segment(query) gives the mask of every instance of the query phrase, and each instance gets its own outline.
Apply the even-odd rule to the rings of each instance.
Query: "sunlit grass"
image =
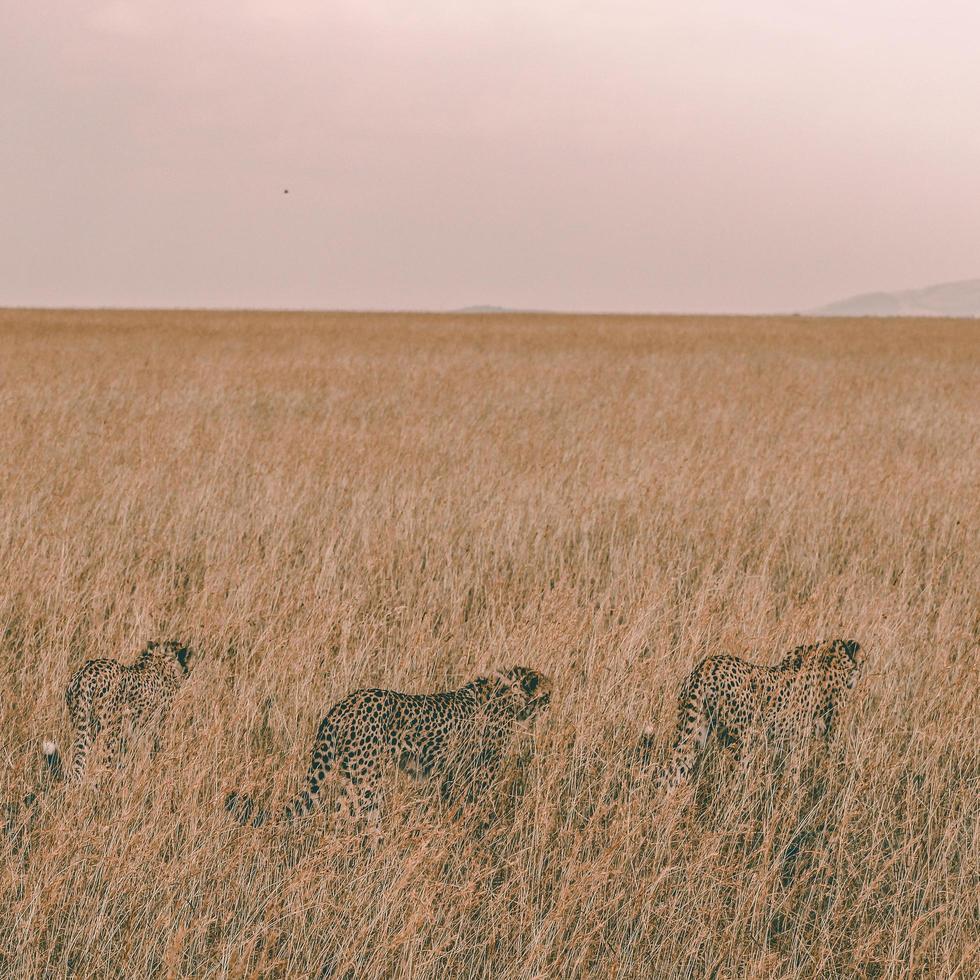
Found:
[[[978,521],[978,326],[962,322],[371,315],[0,312],[0,713],[6,834],[1,842],[0,976],[697,977],[975,977],[980,971],[978,885],[980,761]],[[531,665],[554,677],[552,709],[506,765],[496,822],[484,833],[444,812],[429,787],[399,783],[380,843],[370,847],[326,812],[285,829],[240,829],[221,807],[228,790],[246,790],[273,804],[297,789],[317,722],[329,705],[357,686],[423,691],[458,687],[486,667]],[[722,649],[767,662],[797,644],[838,636],[858,638],[870,660],[829,757],[814,759],[800,786],[771,778],[760,758],[745,779],[712,754],[687,799],[664,802],[636,761],[637,734],[648,724],[667,743],[679,681],[701,655]],[[126,770],[96,773],[79,789],[45,791],[33,811],[17,804],[41,786],[40,739],[68,740],[62,691],[72,670],[90,656],[132,657],[147,639],[174,636],[202,651],[153,761],[136,749]]]

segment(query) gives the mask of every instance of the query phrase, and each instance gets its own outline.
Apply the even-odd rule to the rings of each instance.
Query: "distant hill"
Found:
[[[499,306],[487,305],[474,305],[461,308],[455,311],[459,313],[501,313],[514,312],[507,308]]]
[[[877,292],[858,295],[808,311],[810,315],[823,316],[925,316],[980,317],[980,279],[938,284],[919,289],[894,292]]]

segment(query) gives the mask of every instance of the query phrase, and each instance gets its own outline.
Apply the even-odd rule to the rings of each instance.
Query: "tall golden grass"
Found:
[[[4,311],[0,316],[0,662],[2,666],[0,975],[10,977],[975,977],[980,975],[978,592],[980,330],[971,322],[702,318]],[[290,828],[239,828],[221,808],[227,790],[249,790],[273,805],[298,787],[315,727],[327,706],[358,686],[424,691],[454,688],[488,667],[515,663],[546,670],[556,682],[552,711],[516,744],[498,791],[498,818],[484,831],[446,812],[425,785],[401,785],[374,846],[326,811]],[[669,740],[678,683],[699,657],[722,649],[767,662],[794,645],[839,635],[861,640],[870,662],[829,754],[815,758],[800,783],[771,777],[762,758],[744,775],[712,752],[687,800],[663,800],[633,749],[647,723]],[[153,759],[135,747],[124,768],[95,770],[80,788],[45,787],[38,744],[45,736],[68,742],[62,691],[71,672],[88,657],[131,658],[147,638],[182,637],[202,653]]]

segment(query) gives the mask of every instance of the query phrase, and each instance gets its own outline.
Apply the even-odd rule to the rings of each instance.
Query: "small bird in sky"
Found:
[[[289,190],[288,189],[284,189],[283,192],[284,194],[288,194],[289,192]]]

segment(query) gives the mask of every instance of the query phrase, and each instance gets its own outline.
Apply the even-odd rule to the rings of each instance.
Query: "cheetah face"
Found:
[[[551,690],[551,679],[533,669],[522,667],[515,667],[505,672],[501,672],[498,676],[508,687],[519,704],[517,715],[519,721],[528,720],[547,708],[550,704]]]
[[[845,686],[850,690],[854,688],[859,680],[864,664],[865,656],[858,642],[851,640],[836,640],[832,646],[831,654],[832,666],[843,678]]]
[[[190,671],[191,662],[195,655],[191,649],[174,640],[168,640],[163,645],[163,649],[169,654],[175,658],[183,672],[185,677],[189,675]]]

